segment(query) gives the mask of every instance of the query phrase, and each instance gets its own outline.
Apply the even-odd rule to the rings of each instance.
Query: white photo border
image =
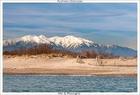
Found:
[[[138,0],[82,0],[81,4],[82,3],[137,3],[137,92],[128,92],[130,93],[126,92],[88,92],[90,93],[86,92],[80,92],[80,95],[140,95],[140,62],[139,64],[140,56],[140,43],[139,45],[140,37],[140,32],[139,34],[140,30],[140,1]],[[58,0],[20,0],[22,1],[16,0],[2,0],[4,1],[0,1],[0,41],[1,39],[0,44],[0,95],[20,95],[18,94],[25,95],[58,95],[58,92],[24,92],[22,93],[23,92],[18,93],[17,91],[17,93],[13,92],[3,92],[3,4],[6,3],[61,3],[56,1]]]

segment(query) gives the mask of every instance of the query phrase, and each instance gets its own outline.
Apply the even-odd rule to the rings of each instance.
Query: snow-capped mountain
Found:
[[[50,42],[47,37],[43,36],[45,35],[36,36],[26,35],[28,36],[23,36],[23,37],[10,40],[4,40],[4,46],[10,45],[11,44],[15,44],[19,42],[20,42],[30,43],[28,42],[32,43],[43,44],[45,44],[43,43],[50,44]]]
[[[82,38],[72,36],[58,37],[56,36],[49,39],[49,40],[57,45],[60,45],[65,48],[76,48],[80,46],[81,45],[85,45],[89,47],[90,45],[95,44],[93,42]]]
[[[8,40],[4,40],[3,44],[4,50],[5,51],[11,51],[21,48],[30,48],[36,46],[36,45],[45,44],[49,45],[56,49],[66,50],[76,52],[89,51],[93,51],[93,50],[97,52],[107,53],[112,54],[118,56],[136,56],[137,52],[137,51],[134,50],[126,47],[122,47],[115,45],[105,45],[107,46],[99,44],[98,44],[94,42],[83,38],[73,36],[69,35],[71,36],[59,37],[58,36],[47,38],[49,37],[43,36],[45,35],[35,36],[28,35],[26,36],[22,36],[24,37]]]

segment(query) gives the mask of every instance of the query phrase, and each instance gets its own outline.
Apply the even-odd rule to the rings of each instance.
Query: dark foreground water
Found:
[[[56,76],[38,75],[4,75],[3,82],[3,87],[4,92],[136,92],[137,90],[137,78],[135,77],[125,77],[119,76],[121,77],[103,76]]]

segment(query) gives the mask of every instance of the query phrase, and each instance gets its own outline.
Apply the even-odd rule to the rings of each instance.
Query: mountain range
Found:
[[[38,45],[42,44],[46,44],[50,46],[54,49],[61,50],[65,50],[75,52],[92,51],[94,51],[98,53],[100,52],[101,53],[106,53],[111,54],[116,56],[131,57],[137,56],[137,51],[133,49],[127,47],[123,47],[116,45],[105,45],[99,44],[97,43],[83,38],[77,37],[70,35],[63,37],[56,36],[52,37],[49,38],[43,35],[35,36],[37,35],[27,35],[19,38],[4,40],[3,43],[3,50],[6,51],[13,51],[20,48],[31,48]]]

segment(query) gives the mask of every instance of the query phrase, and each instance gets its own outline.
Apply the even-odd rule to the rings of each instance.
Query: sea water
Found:
[[[44,75],[4,75],[3,80],[3,91],[6,92],[136,92],[137,90],[137,79],[136,77],[124,76],[68,76],[64,75],[62,76],[58,75],[54,76]]]

